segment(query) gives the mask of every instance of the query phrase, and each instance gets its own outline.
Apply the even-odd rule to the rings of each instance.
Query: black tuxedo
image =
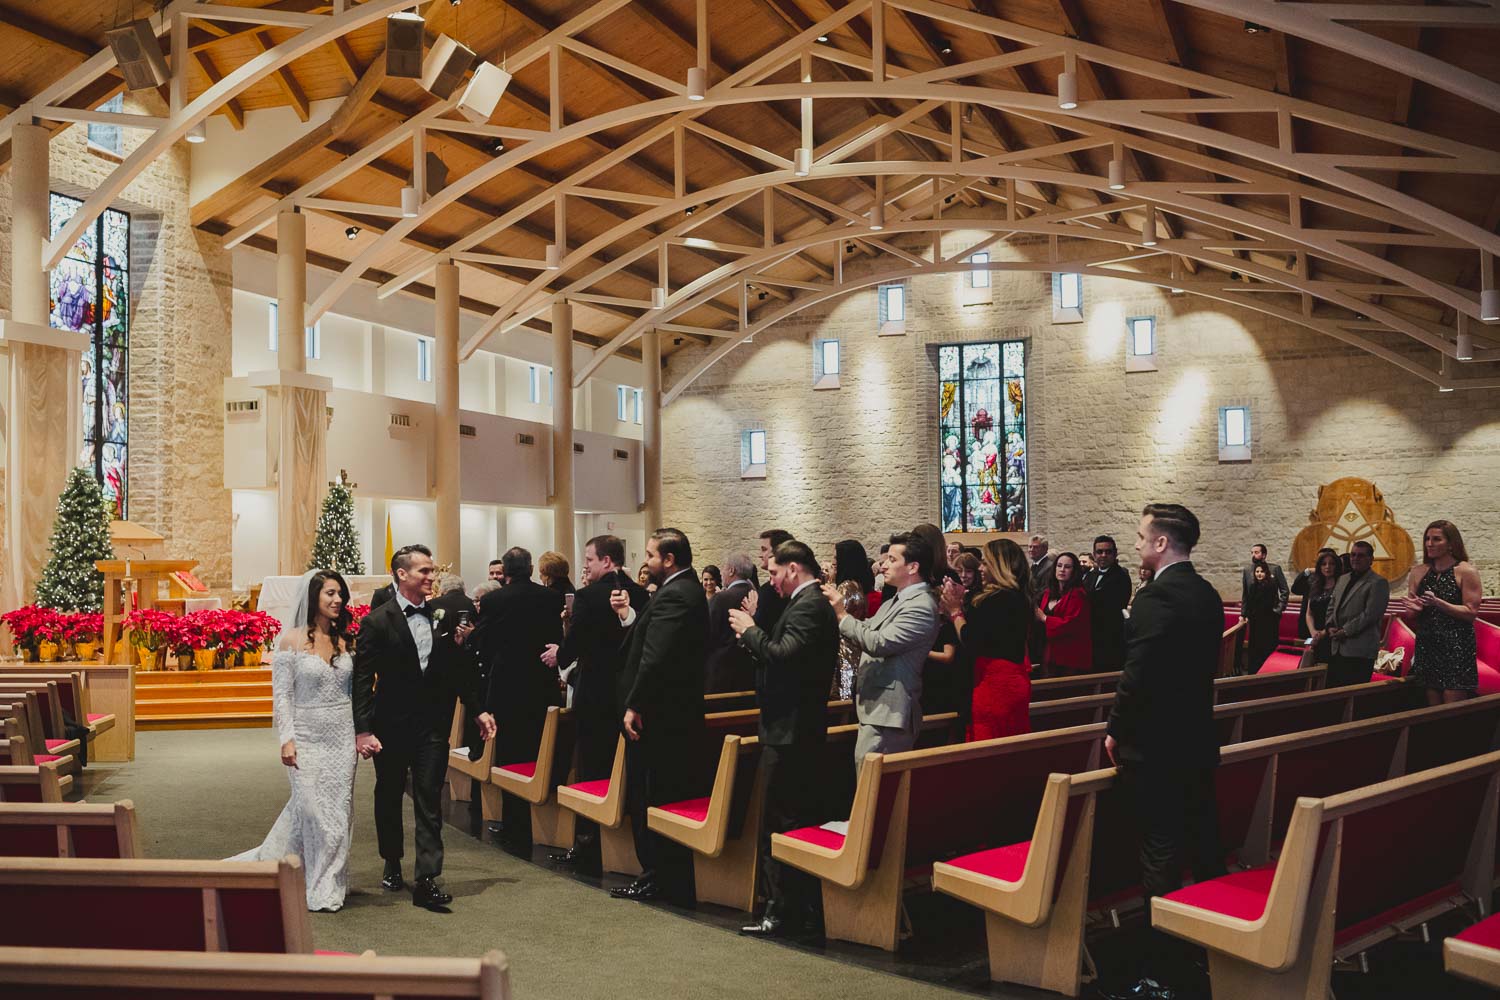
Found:
[[[471,716],[480,709],[479,681],[471,659],[436,626],[425,672],[421,667],[417,646],[399,601],[393,599],[372,610],[362,622],[355,648],[352,701],[356,733],[373,733],[383,746],[376,758],[375,808],[380,855],[388,862],[399,862],[403,856],[402,797],[409,772],[411,779],[416,824],[417,878],[430,878],[442,873],[440,793],[447,766],[449,732],[455,699],[460,699]]]
[[[646,807],[685,799],[701,792],[696,781],[703,769],[704,662],[708,623],[707,600],[696,572],[690,567],[661,585],[630,628],[617,688],[621,711],[633,710],[641,714],[641,738],[627,743],[627,796],[637,853],[645,880],[660,880],[669,896],[692,898],[692,861],[687,849],[648,830]]]
[[[729,611],[740,607],[753,589],[749,582],[736,580],[710,598],[708,604],[709,624],[706,666],[706,693],[749,691],[754,685],[754,665],[729,625]]]
[[[754,616],[756,625],[767,631],[773,629],[787,601],[775,590],[774,586],[769,580],[758,588],[757,610]]]
[[[1168,566],[1137,594],[1131,609],[1125,662],[1107,732],[1118,742],[1114,753],[1120,765],[1118,786],[1134,812],[1139,833],[1143,888],[1148,899],[1175,891],[1181,884],[1184,852],[1198,881],[1221,876],[1225,870],[1218,837],[1214,777],[1220,751],[1213,716],[1214,685],[1223,628],[1223,605],[1216,591],[1187,561]],[[1151,933],[1144,972],[1163,979],[1177,961],[1174,945],[1159,932]]]
[[[790,598],[771,633],[757,627],[746,630],[740,640],[754,657],[757,700],[760,710],[761,767],[765,792],[760,841],[760,885],[770,914],[795,921],[811,917],[817,890],[816,880],[773,859],[770,835],[815,824],[821,820],[819,747],[826,742],[826,705],[837,665],[840,640],[836,614],[815,581]]]
[[[637,615],[643,614],[650,598],[646,591],[625,573],[618,571],[576,591],[570,624],[557,656],[559,668],[575,661],[579,664],[569,678],[574,691],[572,704],[578,732],[578,779],[597,780],[608,778],[613,761],[623,710],[619,707],[616,686],[623,663],[625,629],[609,602],[612,591],[624,588]]]
[[[1125,621],[1122,612],[1129,605],[1132,594],[1132,587],[1129,574],[1117,564],[1109,570],[1092,569],[1084,576],[1084,583],[1091,605],[1092,653],[1092,670],[1098,672],[1119,670],[1124,663],[1125,643]]]
[[[546,645],[561,643],[564,599],[560,592],[527,579],[509,582],[484,596],[480,601],[479,620],[471,641],[477,643],[478,654],[489,675],[485,699],[486,708],[495,718],[498,726],[495,764],[535,761],[547,708],[562,703],[556,670],[545,666],[540,659]]]

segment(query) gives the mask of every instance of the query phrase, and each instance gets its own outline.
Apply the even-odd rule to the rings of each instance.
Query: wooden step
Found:
[[[171,714],[137,717],[136,730],[202,730],[232,728],[271,728],[273,724],[271,712],[255,712],[251,711],[212,715],[184,714]]]
[[[268,667],[199,671],[195,670],[185,671],[136,671],[137,688],[161,685],[252,682],[268,684],[272,683],[272,670]]]
[[[273,691],[271,682],[227,682],[206,683],[158,684],[137,690],[136,699],[138,705],[149,702],[187,698],[197,700],[225,698],[271,698]]]
[[[271,713],[272,701],[270,697],[252,697],[237,698],[179,698],[144,701],[138,701],[136,707],[137,720],[146,717],[180,715],[203,716],[229,716],[248,712]]]

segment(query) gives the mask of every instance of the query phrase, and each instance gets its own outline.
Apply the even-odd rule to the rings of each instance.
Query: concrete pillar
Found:
[[[282,211],[277,215],[277,254],[278,370],[300,372],[306,371],[305,314],[307,295],[307,248],[306,217],[295,211]]]
[[[573,306],[562,298],[553,303],[551,319],[553,340],[553,425],[552,429],[554,548],[568,558],[571,564],[578,565],[575,551],[574,432],[573,375]]]
[[[461,494],[459,416],[459,270],[457,264],[445,262],[437,265],[435,277],[435,322],[434,375],[436,410],[435,482],[436,508],[436,562],[450,564],[457,570],[461,561],[460,522],[460,498]]]
[[[661,365],[660,332],[653,328],[643,334],[641,339],[643,372],[643,454],[645,531],[647,535],[663,525],[662,492],[661,413]]]
[[[15,126],[12,133],[12,222],[11,317],[16,321],[46,326],[49,321],[49,299],[48,276],[43,264],[45,245],[49,236],[49,131],[41,126],[26,124]]]

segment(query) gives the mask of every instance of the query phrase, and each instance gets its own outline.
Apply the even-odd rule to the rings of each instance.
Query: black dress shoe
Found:
[[[778,938],[787,936],[787,930],[781,919],[772,915],[766,915],[755,922],[741,927],[739,933],[746,936],[769,938]]]
[[[429,909],[449,906],[453,899],[452,895],[440,889],[432,878],[418,879],[413,888],[413,903],[417,906]]]
[[[610,891],[613,898],[645,901],[656,899],[660,894],[660,888],[654,880],[638,879],[628,886],[615,888]]]
[[[1119,991],[1107,991],[1100,989],[1099,994],[1102,1000],[1180,1000],[1182,994],[1172,988],[1164,986],[1151,978],[1143,978],[1135,984]]]
[[[382,889],[393,892],[403,890],[406,886],[403,877],[399,870],[392,873],[388,873],[382,878],[381,883]]]
[[[579,863],[582,859],[581,854],[576,847],[574,847],[560,852],[554,852],[549,855],[550,861],[556,864],[565,865],[574,865]]]

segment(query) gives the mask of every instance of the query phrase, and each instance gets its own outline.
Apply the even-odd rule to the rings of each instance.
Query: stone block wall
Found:
[[[1238,597],[1239,571],[1253,542],[1265,541],[1276,561],[1288,562],[1294,536],[1309,520],[1320,485],[1348,475],[1372,480],[1417,544],[1427,522],[1444,516],[1459,525],[1489,593],[1500,591],[1500,509],[1493,484],[1500,473],[1500,392],[1443,392],[1382,360],[1306,328],[1236,307],[1135,282],[1084,277],[1084,323],[1054,325],[1049,271],[994,271],[992,304],[960,306],[963,275],[924,276],[910,281],[904,336],[877,336],[876,290],[872,287],[808,310],[768,329],[709,369],[663,414],[665,518],[689,533],[699,563],[716,562],[731,548],[753,551],[760,530],[785,527],[829,557],[835,540],[851,536],[871,545],[920,521],[939,521],[936,345],[964,341],[1025,339],[1027,346],[1031,529],[1050,536],[1053,551],[1084,549],[1101,531],[1115,535],[1129,566],[1139,509],[1149,501],[1178,501],[1194,509],[1205,526],[1196,561],[1226,596]],[[1218,407],[1249,404],[1254,457],[1246,463],[1219,462]],[[1125,373],[1127,316],[1156,316],[1158,371]],[[841,388],[813,391],[812,341],[832,336],[842,339]],[[755,426],[767,430],[767,478],[740,479],[740,432]],[[663,383],[669,388],[703,352],[696,348],[675,354]],[[995,260],[1022,260],[1043,248],[1002,244],[992,248]],[[977,233],[945,236],[949,253],[977,241]]]
[[[129,454],[129,519],[164,535],[166,553],[199,560],[198,575],[215,591],[227,591],[231,581],[231,494],[223,487],[223,379],[230,375],[232,277],[229,257],[218,238],[193,229],[189,217],[187,144],[181,143],[154,162],[121,193],[114,206],[132,215]],[[73,126],[53,136],[49,158],[54,190],[81,198],[98,186],[119,161],[87,146],[85,127]],[[10,238],[10,174],[0,170],[0,275],[0,307],[9,308]],[[126,110],[164,116],[166,106],[152,93],[126,98]],[[127,155],[149,133],[125,130],[123,152]]]

